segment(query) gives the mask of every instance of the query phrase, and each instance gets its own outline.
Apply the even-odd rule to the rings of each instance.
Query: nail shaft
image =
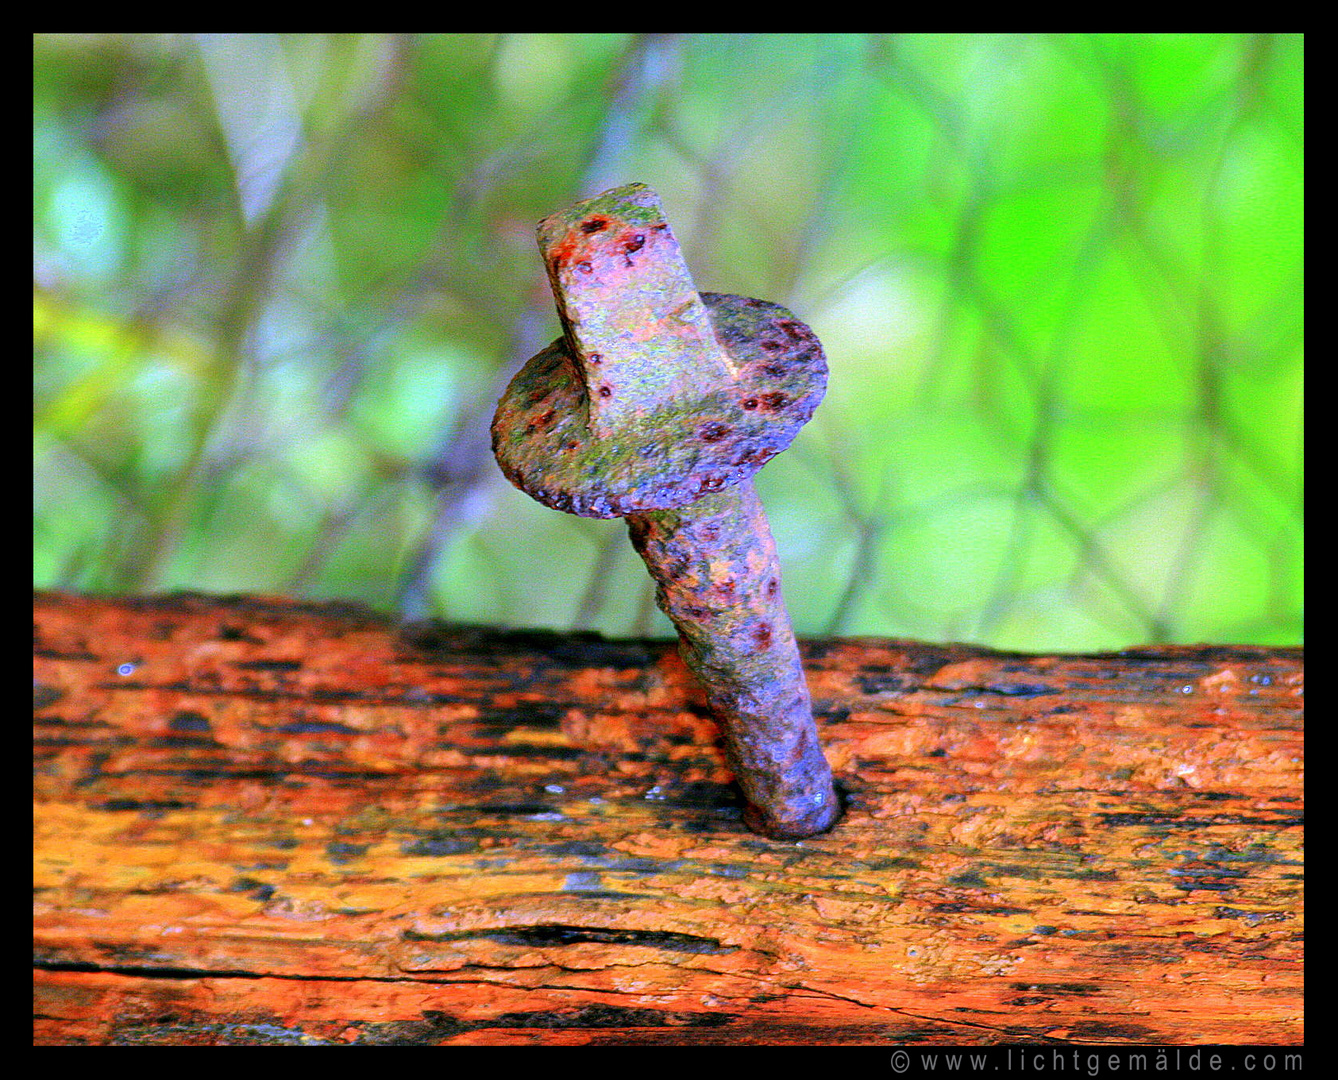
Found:
[[[656,601],[678,630],[682,659],[704,688],[709,706],[722,725],[729,761],[746,796],[748,823],[754,830],[777,839],[799,838],[828,830],[841,813],[830,770],[819,743],[797,645],[781,590],[779,560],[762,504],[750,479],[680,508],[630,515],[627,519],[631,540],[657,584]]]

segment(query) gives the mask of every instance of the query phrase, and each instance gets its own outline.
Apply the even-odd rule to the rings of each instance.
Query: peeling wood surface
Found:
[[[38,1043],[1124,1043],[1302,1042],[1302,651],[1294,649],[1170,647],[1099,656],[1025,656],[870,639],[802,643],[820,731],[849,807],[832,834],[799,843],[770,842],[746,831],[714,724],[670,642],[435,627],[406,632],[358,608],[189,596],[115,600],[39,593],[34,600],[34,1040]]]

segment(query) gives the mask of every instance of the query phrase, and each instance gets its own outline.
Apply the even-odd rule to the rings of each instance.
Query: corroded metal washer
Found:
[[[512,483],[544,505],[584,517],[609,518],[647,510],[675,508],[751,477],[771,458],[789,446],[821,401],[827,382],[826,358],[815,334],[782,305],[728,294],[702,293],[717,339],[738,371],[738,377],[660,411],[643,413],[614,433],[601,436],[590,427],[587,389],[565,338],[559,338],[525,364],[503,394],[492,427],[493,450],[503,472]]]

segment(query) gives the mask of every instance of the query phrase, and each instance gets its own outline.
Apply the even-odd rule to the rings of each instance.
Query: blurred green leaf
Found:
[[[509,375],[559,331],[532,236],[537,219],[603,187],[641,179],[659,190],[701,288],[757,295],[789,305],[820,334],[832,374],[827,400],[792,448],[757,478],[776,533],[797,631],[965,639],[1034,651],[1115,648],[1154,640],[1296,642],[1302,634],[1303,538],[1304,39],[1299,35],[361,35],[35,35],[34,40],[34,584],[93,590],[188,588],[352,597],[388,609],[482,622],[669,634],[621,523],[577,520],[542,508],[504,483],[489,453],[488,421]]]

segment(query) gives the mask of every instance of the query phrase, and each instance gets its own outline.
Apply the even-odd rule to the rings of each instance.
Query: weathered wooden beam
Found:
[[[93,599],[39,592],[34,599],[34,1040],[40,1043],[689,1043],[1298,1042],[1302,1041],[1302,653],[1297,648],[1167,647],[1096,656],[1028,656],[876,639],[809,641],[803,651],[821,732],[849,809],[833,833],[800,843],[771,842],[746,831],[712,718],[670,643],[442,626],[397,630],[388,620],[348,606],[217,598]]]

